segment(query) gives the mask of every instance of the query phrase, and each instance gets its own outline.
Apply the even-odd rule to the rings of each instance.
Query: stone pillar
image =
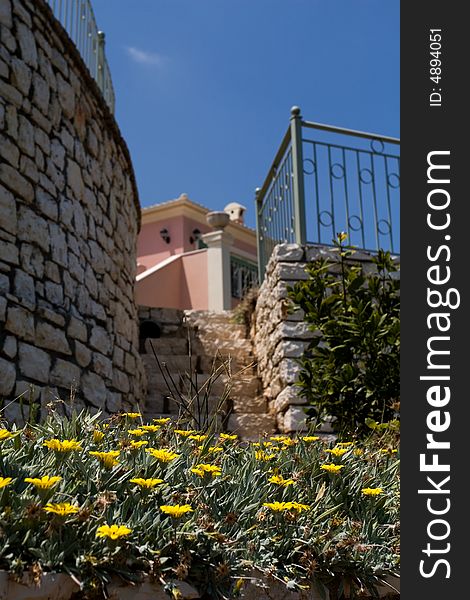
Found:
[[[207,247],[208,292],[208,310],[219,312],[231,309],[231,280],[230,259],[231,249],[233,242],[233,236],[224,230],[220,229],[200,236]]]

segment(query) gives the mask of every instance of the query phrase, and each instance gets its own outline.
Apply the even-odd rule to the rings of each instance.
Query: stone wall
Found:
[[[143,395],[145,377],[138,349],[138,321],[133,295],[136,259],[136,239],[140,223],[140,209],[131,160],[115,121],[75,47],[43,0],[0,0],[1,45],[0,50],[0,398],[12,400],[34,385],[33,398],[44,405],[57,397],[68,398],[73,385],[76,389],[77,404],[99,407],[111,412],[130,406]],[[18,414],[17,404],[10,404],[3,413],[11,419]]]
[[[255,315],[254,336],[255,350],[258,361],[258,373],[262,381],[265,395],[268,399],[269,411],[276,416],[278,430],[287,433],[304,430],[306,426],[304,409],[305,399],[300,396],[297,384],[300,368],[297,359],[301,357],[315,333],[309,330],[307,323],[303,322],[303,311],[299,309],[292,312],[291,302],[287,299],[287,286],[292,285],[297,281],[308,279],[304,268],[308,262],[323,256],[335,260],[337,256],[330,247],[312,246],[302,246],[295,244],[280,244],[275,248],[267,266],[265,278],[260,288]],[[354,253],[354,261],[362,263],[366,270],[373,268],[370,253],[362,251]],[[332,430],[327,425],[322,427],[326,433]]]

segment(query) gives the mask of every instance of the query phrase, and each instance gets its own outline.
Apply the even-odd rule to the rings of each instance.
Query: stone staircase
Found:
[[[206,311],[181,311],[173,309],[159,309],[139,307],[139,321],[154,329],[153,336],[158,332],[159,337],[148,338],[141,342],[141,352],[148,379],[148,391],[144,409],[145,419],[167,416],[174,418],[186,414],[181,403],[192,398],[192,409],[197,409],[198,397],[203,417],[220,409],[219,426],[226,431],[237,433],[244,439],[256,439],[264,433],[273,433],[275,429],[275,418],[267,413],[267,403],[261,392],[261,383],[257,376],[253,347],[245,326],[233,322],[231,311],[217,313]]]

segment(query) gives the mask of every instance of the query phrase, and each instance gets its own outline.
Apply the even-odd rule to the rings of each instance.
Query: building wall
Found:
[[[114,411],[131,405],[144,394],[145,377],[138,349],[138,320],[133,294],[140,209],[130,156],[115,121],[74,46],[43,0],[2,0],[0,6],[1,39],[0,68],[0,398],[11,400],[34,384],[33,398],[44,406],[57,396],[68,399],[72,385],[76,388],[76,403]],[[19,413],[15,402],[4,411],[11,418]]]

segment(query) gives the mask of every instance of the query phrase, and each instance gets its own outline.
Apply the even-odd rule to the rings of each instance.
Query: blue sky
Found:
[[[132,156],[141,202],[145,206],[178,197],[182,193],[213,210],[221,209],[229,202],[239,202],[247,207],[247,224],[254,227],[254,189],[262,184],[289,121],[291,105],[300,105],[304,119],[399,137],[399,0],[92,0],[98,27],[106,32],[106,52],[116,93],[116,118]]]

